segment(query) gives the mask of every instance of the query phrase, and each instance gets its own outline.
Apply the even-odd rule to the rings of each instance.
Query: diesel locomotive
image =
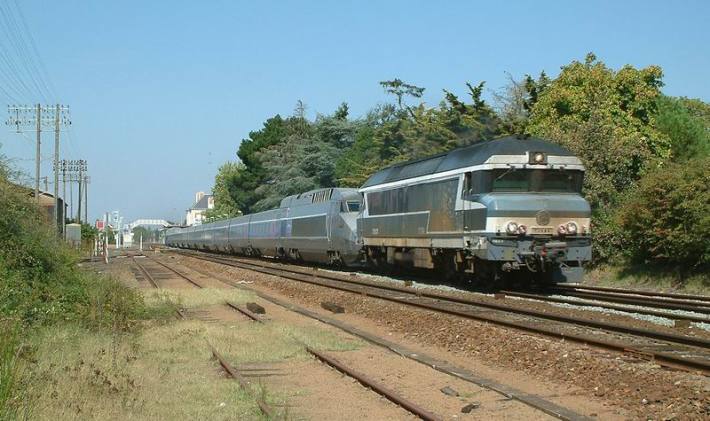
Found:
[[[446,277],[497,281],[514,278],[544,282],[579,281],[583,274],[582,264],[591,259],[590,205],[581,195],[584,167],[579,159],[561,146],[539,139],[512,136],[479,143],[422,159],[393,165],[374,173],[360,189],[321,189],[285,198],[277,209],[194,227],[169,229],[165,243],[170,246],[325,263],[349,265],[363,264],[376,268],[411,267],[432,269]]]

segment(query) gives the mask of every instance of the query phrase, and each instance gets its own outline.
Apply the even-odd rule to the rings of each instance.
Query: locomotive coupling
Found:
[[[548,242],[542,245],[535,245],[533,248],[535,255],[540,257],[547,261],[563,261],[566,259],[567,249],[567,242]]]

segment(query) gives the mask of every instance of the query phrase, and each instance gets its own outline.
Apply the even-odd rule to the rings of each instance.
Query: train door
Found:
[[[471,204],[469,199],[472,192],[472,172],[467,172],[461,175],[461,188],[460,195],[461,201],[463,205],[462,214],[462,224],[464,232],[471,230],[470,224]]]

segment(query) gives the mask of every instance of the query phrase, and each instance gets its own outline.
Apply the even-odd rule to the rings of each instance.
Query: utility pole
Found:
[[[73,171],[70,175],[70,181],[78,182],[78,203],[76,219],[79,224],[81,224],[82,204],[82,199],[83,191],[82,187],[85,181],[85,173],[87,170],[87,160],[70,160],[70,171]],[[73,198],[72,201],[73,204]]]
[[[108,242],[109,232],[109,214],[107,211],[105,214],[104,225],[104,229],[103,248],[105,263],[108,264],[109,260]]]
[[[89,220],[88,219],[88,185],[90,182],[90,177],[87,175],[85,175],[83,180],[84,182],[84,219],[87,224],[88,224]]]
[[[60,161],[60,167],[62,175],[63,192],[62,195],[63,202],[62,213],[62,234],[66,240],[66,210],[67,206],[66,191],[66,184],[68,161],[65,159]]]
[[[58,229],[59,222],[58,220],[59,214],[59,169],[60,141],[60,131],[61,124],[71,124],[68,118],[68,107],[56,103],[54,113],[55,139],[54,150],[54,199],[54,222]],[[64,221],[64,213],[62,209],[62,218]],[[62,233],[64,224],[62,221]]]
[[[82,205],[82,198],[86,196],[86,185],[90,181],[90,177],[86,175],[87,167],[87,160],[65,160],[66,174],[65,180],[70,183],[70,196],[71,200],[70,215],[74,216],[73,199],[74,199],[73,192],[73,184],[75,181],[78,185],[78,206],[76,216],[76,222],[81,223]],[[88,215],[85,208],[85,216],[89,216]],[[88,222],[88,218],[85,218],[86,222]]]
[[[40,203],[39,190],[40,167],[41,159],[41,126],[42,128],[41,119],[41,105],[37,103],[36,108],[36,167],[35,176],[36,180],[35,187],[35,198],[38,204]]]
[[[56,106],[42,106],[40,103],[33,106],[28,106],[14,105],[8,106],[8,119],[6,125],[15,126],[17,133],[22,132],[21,128],[27,128],[34,127],[36,134],[35,179],[35,198],[39,204],[40,197],[39,194],[39,189],[41,174],[40,170],[41,160],[41,133],[43,128],[55,127],[55,143],[54,166],[55,176],[54,195],[55,202],[54,207],[55,227],[57,227],[58,217],[58,182],[59,160],[59,134],[61,125],[67,125],[71,124],[68,114],[68,107],[57,104]]]
[[[73,181],[72,174],[69,174],[69,178],[70,196],[70,208],[69,215],[70,217],[73,216],[73,201],[74,197],[73,192]]]

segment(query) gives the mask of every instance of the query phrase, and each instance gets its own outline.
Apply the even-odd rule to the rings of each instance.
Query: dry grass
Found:
[[[150,305],[155,305],[166,302],[172,302],[181,308],[190,308],[188,309],[211,306],[218,304],[223,304],[226,300],[237,304],[242,304],[248,301],[253,301],[257,297],[252,293],[236,289],[223,289],[205,288],[203,289],[149,290],[145,295],[145,302]]]
[[[29,381],[30,393],[34,401],[33,416],[38,419],[218,419],[260,419],[259,412],[252,399],[233,382],[222,378],[205,342],[206,332],[201,322],[181,322],[150,328],[139,335],[117,338],[111,335],[90,333],[82,329],[73,328],[45,331],[37,335],[36,363],[32,367],[32,375]]]
[[[282,403],[283,397],[270,394],[256,382],[250,394],[240,389],[236,382],[224,378],[218,364],[212,357],[208,343],[212,345],[234,365],[271,362],[307,358],[303,344],[326,350],[356,349],[362,342],[343,339],[321,328],[303,328],[276,322],[261,324],[246,321],[209,323],[195,320],[177,320],[159,323],[149,323],[137,333],[100,333],[73,326],[40,330],[33,335],[33,358],[26,363],[28,373],[23,382],[33,403],[32,417],[38,419],[99,419],[103,420],[146,419],[262,419],[253,395],[264,396],[267,401]],[[196,308],[222,303],[227,299],[240,304],[255,298],[252,294],[232,289],[226,290],[204,289],[146,293],[146,301],[157,306],[178,302],[181,307]]]
[[[586,275],[586,282],[593,285],[606,286],[621,288],[627,287],[651,290],[668,291],[691,294],[701,294],[710,295],[710,274],[699,273],[686,278],[681,283],[677,273],[667,272],[646,268],[620,268],[608,266],[594,269]]]

